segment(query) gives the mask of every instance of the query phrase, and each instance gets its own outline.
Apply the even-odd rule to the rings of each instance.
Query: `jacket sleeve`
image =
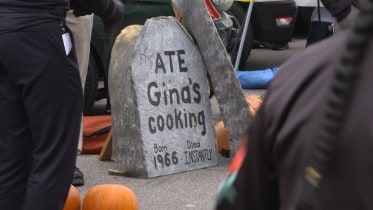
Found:
[[[351,9],[352,0],[321,0],[321,1],[325,7],[332,15],[334,17],[339,21],[342,20],[347,17]]]
[[[264,119],[264,112],[261,107],[249,127],[248,131],[242,140],[242,144],[239,150],[235,155],[230,165],[227,176],[223,181],[220,188],[216,205],[216,210],[249,210],[253,209],[266,210],[272,210],[279,209],[278,183],[277,176],[270,159],[271,155],[271,139],[268,139]]]
[[[119,0],[70,0],[70,8],[75,11],[74,12],[75,16],[80,16],[92,13],[101,17],[102,21],[103,21],[106,28],[109,29],[111,28],[118,23],[119,23],[123,16],[124,8],[124,7],[123,3]]]

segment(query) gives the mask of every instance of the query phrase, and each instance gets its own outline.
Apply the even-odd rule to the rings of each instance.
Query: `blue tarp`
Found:
[[[236,72],[236,76],[243,89],[263,89],[267,88],[269,84],[277,72],[279,68],[278,67],[275,67],[266,69],[262,70],[246,71],[239,70]]]

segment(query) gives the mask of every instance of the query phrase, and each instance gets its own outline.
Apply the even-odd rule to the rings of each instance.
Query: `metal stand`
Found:
[[[247,11],[246,16],[244,23],[243,31],[241,36],[239,48],[237,54],[236,60],[235,61],[234,72],[237,72],[238,70],[239,64],[241,57],[243,48],[245,41],[248,28],[250,21],[251,16],[254,3],[254,1],[250,1],[249,6]]]

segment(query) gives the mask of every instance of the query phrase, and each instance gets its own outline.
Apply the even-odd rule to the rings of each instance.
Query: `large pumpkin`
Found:
[[[81,203],[80,194],[78,190],[72,185],[71,184],[70,189],[67,198],[65,202],[63,210],[80,210],[81,208]]]
[[[101,185],[97,185],[88,190],[83,200],[82,210],[138,210],[138,201],[133,191],[129,188],[125,186],[116,184],[103,184]]]

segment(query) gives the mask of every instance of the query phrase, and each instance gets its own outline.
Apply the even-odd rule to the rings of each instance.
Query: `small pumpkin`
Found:
[[[230,150],[229,141],[230,129],[225,127],[223,121],[220,121],[215,124],[215,132],[217,144],[218,150],[218,152],[222,152],[224,150]]]
[[[100,184],[102,185],[97,185],[89,189],[85,196],[83,200],[82,206],[82,210],[138,210],[138,201],[134,193],[131,189],[126,186],[117,184]]]
[[[81,208],[81,200],[79,191],[72,185],[71,184],[68,195],[65,202],[63,210],[80,210]]]
[[[260,96],[254,95],[250,95],[246,97],[246,100],[250,109],[250,110],[253,115],[254,116],[260,107],[262,102],[262,97]]]
[[[215,130],[218,152],[229,151],[230,149],[229,143],[230,129],[225,127],[223,121],[220,121],[215,124]],[[254,95],[250,95],[246,97],[246,100],[252,114],[255,115],[258,110],[259,109],[262,102],[261,96]]]

